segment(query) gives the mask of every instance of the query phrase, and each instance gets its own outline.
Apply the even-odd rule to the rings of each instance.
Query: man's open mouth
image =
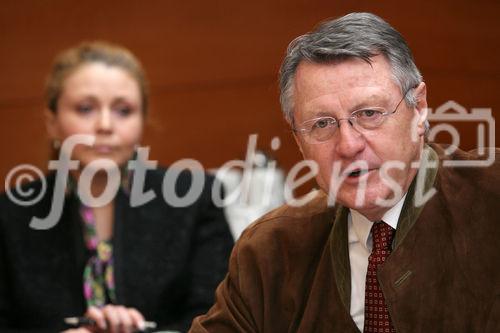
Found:
[[[369,172],[371,170],[365,169],[358,169],[348,173],[348,177],[353,178],[359,177]]]

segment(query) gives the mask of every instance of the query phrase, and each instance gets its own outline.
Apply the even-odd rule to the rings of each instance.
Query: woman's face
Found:
[[[126,71],[119,67],[97,62],[83,65],[78,68],[65,79],[59,99],[56,113],[48,112],[47,127],[52,140],[58,140],[62,144],[66,138],[76,134],[87,134],[95,137],[95,143],[92,147],[81,143],[75,146],[71,155],[72,159],[80,161],[80,167],[84,167],[97,160],[104,159],[109,161],[96,162],[92,165],[98,168],[109,168],[109,162],[113,162],[118,166],[124,165],[132,156],[136,145],[141,141],[144,123],[144,117],[141,102],[141,92],[137,81]]]

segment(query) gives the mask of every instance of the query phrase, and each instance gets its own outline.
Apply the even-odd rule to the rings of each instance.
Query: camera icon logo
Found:
[[[443,166],[460,167],[486,167],[492,165],[495,160],[495,119],[493,118],[491,108],[471,108],[469,113],[465,107],[454,101],[450,100],[440,106],[433,112],[431,108],[428,109],[428,118],[429,122],[436,122],[437,124],[431,127],[428,133],[428,140],[434,141],[438,133],[443,132],[447,132],[451,137],[452,141],[450,147],[444,152],[448,155],[452,154],[459,146],[460,142],[460,135],[457,129],[450,123],[467,122],[477,124],[476,130],[477,136],[476,147],[478,155],[486,157],[484,159],[470,160],[447,160],[443,161]]]

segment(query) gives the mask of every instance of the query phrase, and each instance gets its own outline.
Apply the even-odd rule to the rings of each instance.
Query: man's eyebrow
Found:
[[[317,118],[326,117],[331,117],[335,118],[333,114],[331,112],[323,111],[318,111],[320,112],[314,113],[314,115],[313,119]]]
[[[367,107],[374,107],[387,106],[389,99],[388,97],[383,95],[375,93],[368,96],[361,101],[357,102],[354,106],[350,108],[350,111],[354,111]]]
[[[310,110],[306,113],[309,115],[308,119],[314,119],[322,117],[331,117],[336,118],[335,113],[341,111],[353,112],[360,109],[368,107],[388,107],[389,97],[379,93],[373,93],[373,94],[366,96],[362,101],[358,101],[354,106],[349,108],[345,110],[328,110],[328,108],[320,107]]]

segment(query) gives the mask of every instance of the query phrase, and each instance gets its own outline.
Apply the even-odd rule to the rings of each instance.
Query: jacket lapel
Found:
[[[115,198],[113,233],[113,267],[115,283],[115,290],[117,302],[120,304],[126,304],[125,292],[122,287],[123,285],[123,260],[124,256],[123,253],[126,248],[126,244],[123,244],[124,232],[123,228],[127,221],[128,214],[126,213],[128,197],[120,187]]]
[[[421,164],[419,170],[408,191],[398,222],[397,230],[392,247],[395,249],[400,245],[419,216],[424,206],[424,202],[419,202],[433,187],[436,177],[438,169],[438,155],[431,147],[426,145],[422,152]]]
[[[350,312],[351,281],[348,242],[348,234],[347,223],[348,209],[341,206],[336,208],[333,226],[328,243],[329,243],[335,281],[342,303],[347,311]]]
[[[329,239],[330,250],[332,261],[334,278],[342,302],[347,311],[350,312],[351,280],[348,240],[348,216],[349,210],[345,207],[339,206],[336,208],[333,226]],[[401,214],[399,218],[398,227],[393,245],[393,248],[397,248],[401,243],[417,219],[424,205],[415,205],[416,202],[415,191],[420,191],[420,195],[429,191],[432,187],[436,178],[438,158],[437,153],[430,147],[426,145],[423,150],[422,161],[418,175],[413,181],[409,189]]]

